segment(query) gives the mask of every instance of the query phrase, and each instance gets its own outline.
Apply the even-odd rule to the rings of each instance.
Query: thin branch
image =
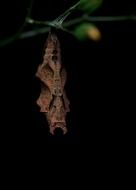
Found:
[[[30,24],[43,25],[48,25],[46,26],[50,25],[50,22],[48,21],[41,21],[33,20],[33,19],[28,17],[27,19],[27,23]]]
[[[123,21],[132,20],[136,20],[136,15],[132,15],[122,16],[102,16],[90,17],[85,15],[84,18],[84,20],[94,22],[104,22],[119,21]]]
[[[77,2],[77,3],[68,9],[66,11],[53,21],[51,23],[52,26],[57,28],[61,28],[62,26],[62,24],[67,17],[73,12],[80,3],[80,1]]]
[[[20,33],[19,39],[23,39],[32,37],[36,36],[40,34],[43,34],[50,31],[50,27],[44,27],[42,28],[30,31],[25,32],[21,34]]]
[[[103,22],[120,21],[125,21],[129,20],[136,21],[136,15],[132,15],[128,16],[115,16],[117,17],[109,16],[110,17],[98,16],[97,17],[89,16],[91,17],[85,16],[64,22],[62,29],[61,27],[60,29],[66,32],[71,33],[70,31],[66,29],[66,28],[80,23],[84,21],[95,22]],[[40,34],[43,34],[49,31],[50,28],[48,27],[45,27],[38,29],[22,33],[19,38],[22,39],[30,37],[33,37]],[[36,21],[32,20],[32,24],[39,24],[46,25],[50,25],[51,21],[43,22],[45,21]]]
[[[84,15],[81,17],[77,18],[64,22],[63,26],[68,27],[79,23],[84,21],[95,22],[104,22],[119,21],[125,21],[129,20],[136,21],[136,15],[120,16],[92,16]],[[56,25],[51,24],[55,22],[53,21],[40,21],[34,20],[30,18],[29,18],[27,22],[31,24],[36,24],[40,25],[53,26],[55,27]]]
[[[33,20],[33,19],[28,17],[27,19],[27,23],[32,24],[45,25],[53,27],[62,29],[62,24],[66,18],[70,15],[73,10],[77,8],[76,7],[80,4],[80,1],[78,2],[74,5],[68,9],[62,14],[54,20],[52,21],[41,21]]]
[[[17,39],[22,39],[35,36],[36,35],[49,31],[49,25],[51,27],[53,27],[58,28],[63,30],[67,30],[62,28],[62,24],[63,22],[67,17],[80,3],[80,1],[79,1],[74,5],[67,10],[61,15],[56,19],[53,21],[49,22],[35,21],[32,19],[30,17],[31,12],[33,3],[34,0],[31,0],[30,3],[27,14],[25,18],[25,20],[23,24],[17,32],[12,36],[3,40],[0,40],[0,47],[4,46],[16,40]],[[38,29],[35,30],[22,33],[24,28],[28,23],[31,24],[40,24],[48,26],[48,27],[44,28]]]
[[[84,15],[81,17],[77,18],[67,21],[64,22],[64,21],[71,12],[76,9],[76,8],[80,3],[80,1],[78,1],[75,5],[71,7],[62,14],[56,19],[52,21],[36,21],[32,19],[31,18],[30,16],[32,8],[33,2],[35,0],[31,0],[28,9],[27,14],[25,18],[25,20],[23,24],[16,34],[10,37],[0,41],[0,46],[3,46],[8,44],[16,40],[17,39],[22,39],[31,37],[48,32],[50,29],[50,27],[54,27],[62,30],[69,33],[73,33],[67,29],[69,27],[86,21],[89,22],[102,22],[121,21],[128,21],[126,20],[136,21],[136,15],[120,16],[92,16]],[[47,27],[44,27],[30,31],[24,32],[23,31],[23,30],[27,23],[32,24],[43,25]],[[63,22],[63,26],[62,24]]]
[[[65,22],[63,26],[68,27],[79,23],[84,21],[95,22],[104,22],[119,21],[125,21],[129,20],[136,21],[136,15],[120,16],[91,16],[83,15],[82,17],[67,21],[68,22]]]

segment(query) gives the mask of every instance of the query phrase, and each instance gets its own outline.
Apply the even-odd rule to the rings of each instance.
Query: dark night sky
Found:
[[[125,130],[123,127],[123,121],[122,110],[125,106],[126,94],[129,88],[130,72],[129,67],[133,68],[134,60],[133,61],[136,35],[136,23],[131,21],[126,22],[96,23],[102,34],[102,40],[98,42],[89,41],[85,42],[80,42],[69,34],[59,31],[57,32],[60,40],[62,51],[62,59],[68,74],[68,80],[66,86],[67,93],[71,103],[71,111],[68,115],[68,125],[69,133],[65,136],[58,134],[55,138],[49,134],[47,124],[43,116],[39,112],[35,102],[39,95],[40,89],[40,85],[38,80],[35,76],[36,69],[42,60],[42,53],[47,34],[38,36],[13,43],[1,49],[2,56],[2,64],[8,76],[3,78],[4,82],[4,92],[9,97],[8,88],[9,85],[12,89],[10,92],[9,107],[10,111],[13,115],[11,122],[13,121],[12,130],[21,135],[20,129],[25,134],[29,134],[32,143],[51,144],[78,144],[89,143],[93,145],[95,143],[105,143],[110,142],[114,143],[120,137],[120,133]],[[25,8],[28,1],[9,1],[8,4],[2,5],[0,8],[7,11],[2,12],[1,33],[2,37],[8,36],[14,33],[22,23],[26,12]],[[36,20],[54,19],[70,6],[74,4],[75,0],[35,0],[32,15]],[[123,1],[112,1],[105,0],[102,7],[93,14],[96,15],[126,15],[135,12],[133,1],[128,1],[128,3],[122,3]],[[11,131],[10,125],[7,130]],[[11,108],[15,108],[13,112]],[[16,118],[20,119],[17,122]]]

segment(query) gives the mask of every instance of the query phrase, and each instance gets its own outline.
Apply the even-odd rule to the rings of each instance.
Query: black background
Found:
[[[91,41],[81,42],[71,35],[62,31],[56,31],[60,40],[62,52],[62,59],[68,73],[68,77],[66,87],[67,94],[71,103],[70,107],[71,111],[67,116],[67,126],[69,131],[67,135],[62,136],[60,131],[54,136],[50,135],[47,123],[45,117],[39,111],[39,107],[35,104],[40,92],[40,82],[35,76],[38,65],[42,62],[43,49],[48,33],[27,39],[20,40],[1,48],[1,61],[2,93],[5,98],[0,100],[4,105],[1,109],[7,117],[1,125],[4,130],[6,135],[11,133],[19,138],[23,136],[23,141],[28,137],[32,145],[37,143],[42,145],[61,144],[72,144],[76,145],[89,144],[93,145],[98,144],[115,144],[120,140],[127,128],[124,124],[127,119],[124,114],[127,104],[127,98],[128,92],[131,93],[131,82],[133,81],[131,73],[133,69],[135,61],[134,57],[135,53],[135,46],[136,22],[132,21],[123,21],[119,22],[100,22],[95,24],[101,32],[102,38],[100,42],[95,42]],[[1,11],[1,39],[15,33],[22,24],[25,18],[28,1],[7,1],[0,7]],[[39,20],[50,20],[55,18],[76,2],[73,0],[35,0],[32,12],[32,18]],[[112,1],[104,0],[102,7],[93,14],[99,16],[126,15],[135,13],[134,1],[123,2],[125,1]]]

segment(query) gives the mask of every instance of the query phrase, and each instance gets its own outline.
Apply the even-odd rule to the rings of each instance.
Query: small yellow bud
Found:
[[[93,40],[95,41],[99,41],[101,38],[101,33],[97,27],[93,26],[92,28],[92,26],[88,28],[86,32],[88,37]]]
[[[101,38],[101,34],[99,30],[94,24],[90,23],[83,23],[81,24],[80,24],[77,26],[76,27],[74,30],[74,33],[76,37],[80,40],[84,40],[88,39],[88,38],[93,40],[95,41],[99,41]]]

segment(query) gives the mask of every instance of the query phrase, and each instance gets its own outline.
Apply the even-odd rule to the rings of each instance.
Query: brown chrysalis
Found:
[[[67,134],[66,121],[66,113],[70,111],[69,108],[69,101],[66,95],[64,88],[66,81],[66,71],[64,67],[62,67],[61,59],[60,46],[59,41],[56,35],[55,34],[50,32],[47,39],[44,57],[41,65],[39,65],[36,75],[41,81],[42,83],[41,93],[37,101],[37,104],[41,107],[40,112],[41,112],[45,113],[49,126],[51,135],[52,134],[54,134],[54,130],[57,128],[61,128],[63,130],[63,134]]]

